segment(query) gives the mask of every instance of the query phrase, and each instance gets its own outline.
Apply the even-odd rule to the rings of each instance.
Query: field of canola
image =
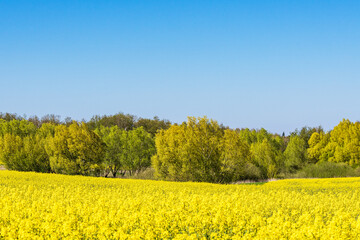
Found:
[[[180,183],[156,181],[111,179],[4,171],[0,171],[0,239],[206,239],[360,239],[360,178],[297,180],[285,180],[259,185],[222,185],[199,183]]]

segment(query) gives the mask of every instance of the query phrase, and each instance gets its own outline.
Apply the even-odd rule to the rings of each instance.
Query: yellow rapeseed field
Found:
[[[0,171],[0,239],[360,239],[360,178],[296,180],[283,180],[260,185],[221,185],[201,183],[180,183],[144,180],[126,180],[30,173],[23,173],[11,171]]]

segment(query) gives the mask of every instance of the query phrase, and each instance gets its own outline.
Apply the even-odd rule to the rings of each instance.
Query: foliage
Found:
[[[2,119],[0,119],[0,136],[4,136],[6,134],[12,134],[20,137],[24,137],[30,135],[34,135],[36,131],[36,126],[32,123],[25,120],[16,120],[6,121]]]
[[[114,178],[120,170],[120,174],[123,175],[125,174],[124,167],[124,151],[123,153],[124,145],[123,130],[119,129],[117,126],[109,127],[100,126],[99,128],[95,129],[95,133],[100,136],[100,137],[105,144],[106,148],[103,156],[103,160],[102,164],[105,171],[105,178],[111,173]]]
[[[284,167],[284,161],[283,152],[286,148],[284,138],[277,135],[274,135],[263,129],[257,130],[253,129],[253,130],[246,129],[238,130],[240,137],[246,141],[250,146],[250,165],[248,164],[247,170],[253,173],[250,179],[255,179],[253,178],[261,179],[272,178],[277,177]]]
[[[156,136],[156,145],[157,153],[153,158],[153,166],[159,178],[164,179],[182,181],[196,181],[219,182],[221,179],[220,160],[221,154],[221,142],[224,132],[219,126],[217,122],[206,118],[199,118],[189,117],[187,122],[179,126],[175,125],[171,126],[168,130],[161,130]]]
[[[359,171],[353,169],[352,167],[345,163],[322,162],[321,162],[320,162],[316,164],[310,164],[304,167],[302,170],[295,174],[295,177],[306,178],[323,178],[344,177],[359,177],[360,175]]]
[[[225,132],[222,141],[222,153],[220,159],[220,169],[222,178],[219,182],[234,182],[240,180],[248,179],[250,174],[246,173],[251,169],[250,162],[250,147],[248,143],[243,139],[241,137],[239,133],[231,130],[225,130]],[[256,174],[250,178],[255,178]]]
[[[122,177],[124,178],[131,179],[135,179],[152,180],[156,180],[155,175],[154,177],[155,170],[153,168],[149,167],[142,171],[138,172],[135,173],[131,175],[128,173],[127,173]]]
[[[53,124],[58,125],[62,123],[61,120],[61,119],[59,115],[50,114],[48,114],[46,115],[41,118],[41,125],[45,123],[49,123]]]
[[[39,135],[33,136],[27,136],[22,138],[18,136],[6,133],[4,137],[0,138],[0,161],[5,164],[7,169],[23,171],[50,172],[50,168],[49,159],[44,147],[41,137]]]
[[[315,163],[321,161],[327,161],[328,159],[324,150],[328,143],[329,143],[330,133],[313,133],[310,139],[309,140],[309,147],[307,150],[308,156],[311,161],[311,162]]]
[[[263,179],[270,178],[276,178],[279,173],[281,169],[283,160],[282,159],[282,153],[274,147],[269,140],[265,139],[260,142],[251,145],[251,148],[252,160],[255,165],[261,169],[262,177]]]
[[[116,125],[110,128],[106,127],[101,127],[95,130],[95,131],[106,145],[106,150],[103,159],[103,165],[105,169],[105,176],[107,176],[110,172],[114,178],[119,171],[122,176],[127,172],[128,172],[130,176],[146,169],[151,166],[151,157],[155,152],[154,140],[151,135],[145,131],[142,127],[127,131],[119,129]]]
[[[18,120],[23,120],[23,117],[20,116],[16,114],[10,113],[4,113],[0,112],[0,119],[7,121]]]
[[[338,163],[343,162],[355,167],[360,165],[360,122],[353,123],[348,120],[344,119],[330,132],[326,134],[322,134],[314,133],[311,137],[309,141],[310,146],[308,150],[310,157],[318,161],[323,161],[336,162]]]
[[[201,118],[188,117],[188,121],[179,125],[154,117],[153,119],[139,118],[133,115],[120,113],[115,115],[95,116],[87,123],[78,123],[68,118],[62,121],[58,115],[48,114],[41,118],[34,116],[28,118],[8,113],[0,113],[0,163],[11,170],[49,172],[103,176],[135,177],[152,165],[155,178],[177,181],[199,181],[227,183],[250,179],[254,180],[292,176],[311,170],[311,165],[324,162],[343,163],[355,168],[360,166],[360,123],[343,119],[332,131],[326,132],[320,127],[313,128],[304,127],[299,131],[297,129],[288,136],[269,133],[264,129],[239,129],[233,130],[205,117]],[[320,165],[315,165],[313,169],[322,169]]]
[[[294,137],[296,136],[303,140],[305,143],[305,147],[307,148],[309,147],[308,143],[313,133],[319,133],[317,134],[324,133],[324,132],[323,128],[321,126],[317,127],[308,127],[306,126],[302,128],[301,129],[300,131],[297,129],[289,135],[292,137]]]
[[[183,160],[186,158],[185,153],[186,146],[185,129],[185,125],[173,125],[167,130],[162,130],[156,135],[155,142],[156,149],[157,153],[152,157],[152,164],[155,171],[155,176],[161,179],[164,179],[178,181],[184,181],[188,180],[187,172],[183,168]]]
[[[89,122],[87,124],[89,128],[93,130],[100,127],[100,126],[109,127],[116,126],[120,128],[120,129],[129,130],[133,129],[135,124],[136,118],[134,115],[119,113],[118,114],[112,115],[106,116],[108,115],[101,116],[97,115],[93,116]]]
[[[52,170],[57,173],[72,174],[79,174],[83,175],[98,174],[97,170],[99,170],[102,159],[104,148],[103,142],[101,140],[95,133],[88,129],[84,123],[79,124],[74,121],[69,127],[62,125],[55,126],[55,135],[47,141],[47,152],[50,157],[50,165]]]
[[[116,126],[120,129],[124,130],[129,131],[135,128],[143,127],[145,131],[149,133],[153,136],[157,133],[158,130],[164,129],[168,129],[171,124],[168,120],[160,120],[156,115],[153,119],[141,118],[137,118],[136,116],[128,114],[119,113],[114,115],[107,115],[101,116],[97,115],[93,116],[89,122],[87,122],[88,127],[93,130],[102,126],[105,127],[109,127]]]
[[[304,140],[304,139],[298,136],[292,136],[291,135],[290,140],[284,153],[285,163],[286,170],[289,172],[295,172],[300,169],[308,162],[306,144]]]
[[[14,120],[6,121],[0,119],[0,163],[4,164],[7,169],[23,171],[50,172],[49,160],[44,147],[44,140],[40,133],[41,131],[36,132],[36,126],[32,123],[25,120]]]
[[[159,178],[178,181],[201,181],[225,183],[248,179],[261,179],[277,177],[284,165],[283,155],[282,151],[286,148],[282,137],[268,133],[265,129],[255,130],[244,129],[236,131],[222,128],[215,121],[205,118],[188,118],[188,122],[181,125],[173,125],[167,130],[160,131],[156,136],[156,143],[157,153],[153,158],[153,166]]]
[[[141,118],[138,119],[135,123],[135,127],[143,127],[145,131],[153,135],[154,137],[157,132],[158,131],[164,129],[168,129],[171,125],[170,121],[166,120],[160,120],[156,115],[153,119]]]
[[[155,153],[155,144],[153,139],[150,133],[146,132],[142,127],[140,127],[130,131],[123,131],[123,143],[124,141],[123,155],[124,169],[129,172],[130,176],[136,173],[138,173],[146,169],[151,166],[151,158]]]

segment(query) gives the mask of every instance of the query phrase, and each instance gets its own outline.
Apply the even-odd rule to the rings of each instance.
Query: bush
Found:
[[[251,163],[246,163],[244,167],[244,174],[242,179],[240,180],[254,180],[252,181],[262,180],[263,178],[262,172],[260,168]]]
[[[132,175],[129,175],[129,173],[125,174],[124,178],[135,179],[151,180],[155,180],[154,174],[155,172],[155,170],[151,167],[139,172]]]
[[[322,178],[343,177],[353,177],[360,176],[360,172],[359,169],[353,169],[352,167],[345,163],[322,162],[321,162],[314,165],[312,164],[306,166],[296,174],[294,175],[295,177],[304,178]]]

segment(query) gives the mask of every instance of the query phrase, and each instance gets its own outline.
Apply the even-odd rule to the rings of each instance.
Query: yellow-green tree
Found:
[[[197,181],[218,182],[221,178],[220,165],[221,147],[221,143],[224,132],[216,121],[210,120],[205,117],[203,118],[188,117],[188,121],[179,126],[173,124],[168,130],[161,130],[156,136],[155,142],[157,153],[153,158],[153,165],[157,176],[163,179],[182,181]]]
[[[99,136],[92,131],[88,129],[85,123],[80,124],[73,122],[70,126],[60,125],[56,126],[54,136],[47,141],[47,151],[50,157],[50,164],[52,171],[57,173],[89,175],[92,174],[99,174],[100,166],[104,151],[104,145]]]
[[[186,149],[186,136],[185,138],[186,124],[179,125],[172,125],[169,129],[165,130],[161,130],[156,134],[155,143],[157,153],[152,157],[152,165],[155,170],[155,174],[158,178],[162,179],[178,181],[183,181],[190,180],[191,174],[185,170],[185,164],[184,160],[187,154]]]
[[[206,117],[202,118],[189,117],[185,129],[185,150],[186,154],[183,160],[183,165],[185,171],[191,174],[191,180],[196,181],[217,182],[221,179],[220,168],[221,145],[222,139],[224,132],[216,121],[207,119]]]
[[[247,144],[237,136],[228,132],[224,141],[224,131],[216,121],[207,119],[206,117],[201,118],[189,117],[187,122],[180,125],[172,125],[169,129],[160,131],[156,136],[155,142],[157,153],[153,158],[153,166],[156,171],[158,178],[179,181],[228,182],[234,180],[233,176],[229,176],[241,168],[242,162],[246,160]],[[229,153],[224,153],[225,148]],[[231,169],[236,164],[235,170]],[[235,138],[235,142],[230,141]]]
[[[311,135],[311,136],[308,142],[309,146],[307,150],[308,157],[311,162],[314,163],[325,161],[328,161],[329,156],[327,155],[329,154],[334,155],[330,152],[326,153],[324,150],[325,150],[325,148],[329,142],[330,137],[330,133],[326,133],[320,132],[321,133],[315,132]]]
[[[352,166],[360,166],[360,123],[358,122],[354,123],[344,118],[330,133],[322,134],[314,133],[311,137],[309,141],[309,146],[310,146],[308,150],[309,156],[317,161],[342,162],[347,163]]]
[[[21,171],[50,172],[50,168],[49,159],[44,147],[42,140],[43,140],[39,135],[22,137],[6,133],[4,137],[0,137],[0,161],[4,163],[7,169]]]
[[[36,131],[36,126],[32,123],[26,120],[16,120],[6,121],[2,119],[0,119],[0,136],[4,136],[6,133],[11,134],[22,137],[32,135],[34,135]]]
[[[5,133],[4,136],[0,137],[0,162],[5,165],[7,169],[14,170],[21,170],[20,167],[22,167],[23,169],[24,162],[23,162],[25,158],[24,153],[22,150],[23,146],[23,142],[21,137],[20,136],[12,135],[14,134]]]
[[[222,145],[222,153],[220,159],[220,168],[222,178],[220,182],[232,182],[245,179],[249,177],[249,166],[251,158],[250,153],[250,145],[242,138],[238,132],[232,130],[226,129],[221,143]]]
[[[264,129],[258,130],[260,131],[247,129],[234,131],[229,129],[224,130],[217,122],[206,118],[199,118],[189,117],[187,122],[180,125],[172,125],[169,129],[160,131],[156,136],[155,142],[157,153],[153,158],[153,166],[159,178],[178,181],[196,181],[217,182],[224,183],[247,179],[271,178],[276,177],[283,167],[283,157],[282,150],[284,147],[284,142],[281,137],[272,135]]]
[[[250,154],[251,164],[253,164],[250,169],[245,170],[253,173],[251,178],[271,178],[275,177],[283,170],[284,166],[284,161],[283,152],[286,148],[285,139],[277,135],[272,134],[262,128],[258,130],[252,129],[254,130],[245,129],[239,130],[239,134],[241,138],[249,144],[250,148]]]
[[[39,135],[35,125],[32,123],[25,120],[17,120],[5,121],[0,118],[0,163],[4,164],[10,170],[26,171],[49,172],[50,170],[48,157],[45,151],[43,138]]]
[[[255,165],[261,169],[262,174],[262,178],[272,178],[277,177],[282,168],[283,162],[283,156],[280,150],[276,149],[272,143],[267,138],[263,138],[263,140],[252,144],[251,147],[251,155],[252,161]]]
[[[329,145],[325,148],[325,152],[334,149],[334,156],[331,158],[329,158],[329,161],[338,162],[344,162],[349,164],[352,166],[358,166],[360,163],[360,122],[353,123],[348,120],[344,120],[337,125],[330,134],[330,144],[335,142],[336,146],[335,149],[329,147]]]

